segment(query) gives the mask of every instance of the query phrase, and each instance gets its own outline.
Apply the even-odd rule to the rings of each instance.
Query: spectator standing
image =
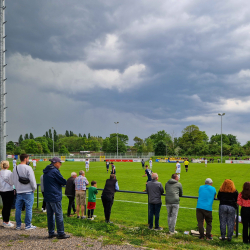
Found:
[[[155,230],[161,230],[164,228],[159,227],[159,221],[161,206],[162,205],[161,196],[164,192],[164,190],[162,185],[159,181],[158,183],[158,175],[157,173],[153,173],[152,176],[152,180],[148,182],[146,187],[146,191],[148,195],[149,201],[149,229],[153,229],[153,218],[155,215]]]
[[[32,218],[32,209],[34,201],[34,190],[35,192],[37,186],[35,178],[34,173],[31,167],[27,165],[29,161],[29,156],[26,154],[21,154],[20,157],[21,163],[13,169],[10,180],[10,184],[15,186],[17,195],[16,198],[16,211],[15,215],[16,221],[16,229],[19,230],[21,229],[21,213],[23,205],[25,205],[26,210],[25,219],[25,230],[29,230],[37,228],[31,224]],[[29,183],[25,184],[21,183],[19,177],[21,177],[29,179]]]
[[[85,178],[85,173],[82,169],[79,173],[79,176],[75,178],[75,192],[77,208],[76,207],[77,217],[79,220],[80,216],[79,214],[80,208],[81,205],[81,219],[85,219],[87,217],[85,216],[84,215],[84,211],[86,203],[86,187],[89,183],[86,177]]]
[[[241,205],[241,216],[243,227],[243,242],[246,243],[250,243],[250,233],[249,229],[250,221],[250,182],[245,182],[243,186],[243,189],[241,193],[239,193],[237,203],[240,207]]]
[[[44,186],[43,179],[43,175],[41,175],[40,180],[41,186],[41,190],[43,197],[42,212],[46,212],[46,203],[44,199]]]
[[[65,195],[68,197],[69,201],[67,213],[67,216],[69,217],[73,216],[71,214],[71,209],[73,209],[74,214],[76,213],[75,202],[75,179],[77,176],[77,175],[74,171],[73,173],[72,171],[70,179],[69,177],[66,184],[65,193]]]
[[[111,222],[110,221],[111,210],[114,200],[114,193],[119,190],[119,187],[118,182],[115,175],[113,174],[111,174],[109,179],[106,180],[106,183],[101,197],[104,209],[105,218],[105,222],[108,223],[113,223]]]
[[[62,164],[61,159],[57,157],[55,157],[49,161],[52,163],[43,170],[44,174],[43,178],[44,186],[44,198],[46,203],[47,213],[47,220],[48,224],[49,238],[57,237],[59,239],[65,239],[71,237],[65,234],[64,229],[62,206],[61,202],[62,200],[62,186],[66,185],[66,181],[61,174],[59,170]],[[55,232],[55,222],[56,220],[57,231],[57,235]]]
[[[87,205],[88,213],[88,219],[90,220],[94,220],[93,213],[94,215],[94,210],[96,207],[96,194],[98,194],[97,185],[96,181],[92,181],[91,183],[91,187],[89,187],[88,192],[89,190],[88,197],[88,207]]]
[[[228,228],[227,241],[231,241],[233,235],[235,218],[235,213],[237,206],[237,202],[238,192],[236,189],[233,181],[229,179],[226,179],[223,183],[218,193],[217,197],[220,201],[219,210],[220,228],[221,234],[221,239],[225,241],[226,231],[226,227]]]
[[[9,161],[3,161],[1,162],[0,181],[0,196],[2,197],[3,207],[2,209],[3,227],[14,227],[14,223],[13,225],[9,220],[11,209],[14,197],[14,192],[13,185],[10,184],[11,171],[9,169],[8,171],[9,165]]]
[[[166,194],[165,198],[167,211],[168,213],[168,222],[169,232],[170,234],[174,234],[178,232],[176,230],[175,232],[175,227],[178,214],[179,206],[179,200],[180,202],[179,196],[180,198],[183,194],[182,184],[178,182],[179,180],[178,174],[176,173],[177,174],[173,174],[171,178],[165,185],[165,190]]]
[[[203,223],[205,218],[205,220],[207,225],[206,230],[206,239],[208,240],[212,240],[211,234],[212,226],[212,208],[213,202],[216,196],[216,189],[212,186],[213,182],[212,179],[208,178],[205,181],[205,185],[200,186],[199,191],[198,202],[197,200],[196,214],[200,236],[199,239],[204,239],[204,230]]]

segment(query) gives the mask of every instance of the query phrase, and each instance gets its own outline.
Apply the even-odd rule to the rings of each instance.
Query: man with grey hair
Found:
[[[165,184],[165,188],[166,196],[165,195],[166,206],[168,214],[168,222],[169,232],[170,234],[174,234],[178,232],[176,230],[175,232],[175,227],[178,213],[179,207],[179,197],[181,197],[183,193],[182,187],[181,183],[178,182],[179,178],[178,173],[176,173],[172,175],[170,180]]]
[[[77,208],[76,209],[77,217],[79,220],[80,216],[79,214],[80,208],[81,205],[81,219],[85,219],[87,217],[85,216],[84,215],[84,211],[86,203],[86,187],[89,183],[86,177],[85,178],[85,173],[82,169],[79,173],[79,176],[75,178],[75,192]]]
[[[75,179],[77,176],[78,175],[74,172],[72,172],[71,175],[71,177],[67,179],[67,181],[65,191],[65,195],[68,197],[69,201],[67,215],[69,217],[73,216],[71,214],[71,207],[73,210],[74,214],[76,213],[75,202]]]
[[[207,225],[206,230],[206,239],[208,240],[212,240],[211,234],[212,226],[212,208],[213,202],[216,196],[216,189],[212,186],[213,182],[212,179],[208,178],[205,181],[205,185],[200,186],[199,191],[198,202],[197,200],[196,214],[200,236],[199,239],[204,239],[204,228],[203,223],[205,218],[205,220]]]
[[[160,228],[159,225],[159,219],[162,202],[161,200],[161,196],[164,192],[164,190],[162,185],[159,181],[158,183],[158,175],[157,173],[153,173],[152,176],[152,180],[147,183],[146,187],[146,191],[148,194],[149,204],[149,219],[148,217],[149,223],[149,229],[153,229],[153,218],[155,215],[155,230],[162,230],[161,226]]]

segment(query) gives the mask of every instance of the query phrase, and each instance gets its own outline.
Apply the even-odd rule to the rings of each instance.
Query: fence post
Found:
[[[148,225],[149,223],[149,216],[150,212],[149,203],[149,194],[148,197]]]
[[[41,185],[37,184],[37,208],[39,208],[39,186]]]
[[[239,222],[239,207],[237,204],[236,213],[236,236],[238,239],[238,233],[239,225],[238,220]]]

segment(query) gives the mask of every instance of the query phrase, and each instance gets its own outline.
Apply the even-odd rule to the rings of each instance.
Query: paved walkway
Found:
[[[146,249],[144,248],[136,248],[129,245],[124,245],[120,246],[114,245],[110,245],[102,246],[102,240],[95,240],[88,238],[71,236],[69,239],[58,240],[58,238],[48,239],[48,233],[47,229],[42,228],[38,228],[34,230],[24,230],[24,225],[22,225],[22,230],[16,230],[14,226],[14,228],[5,228],[1,226],[0,227],[0,249],[10,249],[17,250],[26,249],[24,250],[30,249],[34,250],[47,249],[57,249],[55,250],[62,249],[68,250],[77,249],[98,249],[121,250],[119,249],[126,250],[131,250]],[[2,220],[0,220],[0,225],[2,224]]]

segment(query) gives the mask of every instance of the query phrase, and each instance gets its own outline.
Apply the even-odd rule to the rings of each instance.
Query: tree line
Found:
[[[65,134],[57,134],[56,130],[49,129],[43,136],[34,137],[32,133],[26,133],[24,136],[20,135],[17,144],[11,141],[7,143],[6,148],[7,154],[16,154],[18,155],[22,153],[33,154],[45,154],[53,152],[53,144],[54,146],[54,152],[58,152],[61,154],[68,154],[69,152],[90,151],[102,151],[106,153],[115,153],[117,150],[117,141],[119,153],[124,153],[131,150],[134,153],[139,153],[155,152],[155,155],[195,155],[199,156],[208,155],[219,155],[221,152],[221,135],[219,134],[212,135],[210,138],[206,135],[205,131],[201,131],[197,125],[190,125],[183,129],[181,137],[175,137],[173,132],[172,134],[168,133],[164,130],[155,133],[144,139],[134,136],[134,146],[128,146],[129,137],[127,135],[114,133],[104,139],[100,136],[93,136],[88,133],[88,135],[79,133],[78,135],[70,131],[66,130]],[[235,135],[229,134],[222,134],[223,155],[250,155],[250,140],[243,146],[239,143]]]

